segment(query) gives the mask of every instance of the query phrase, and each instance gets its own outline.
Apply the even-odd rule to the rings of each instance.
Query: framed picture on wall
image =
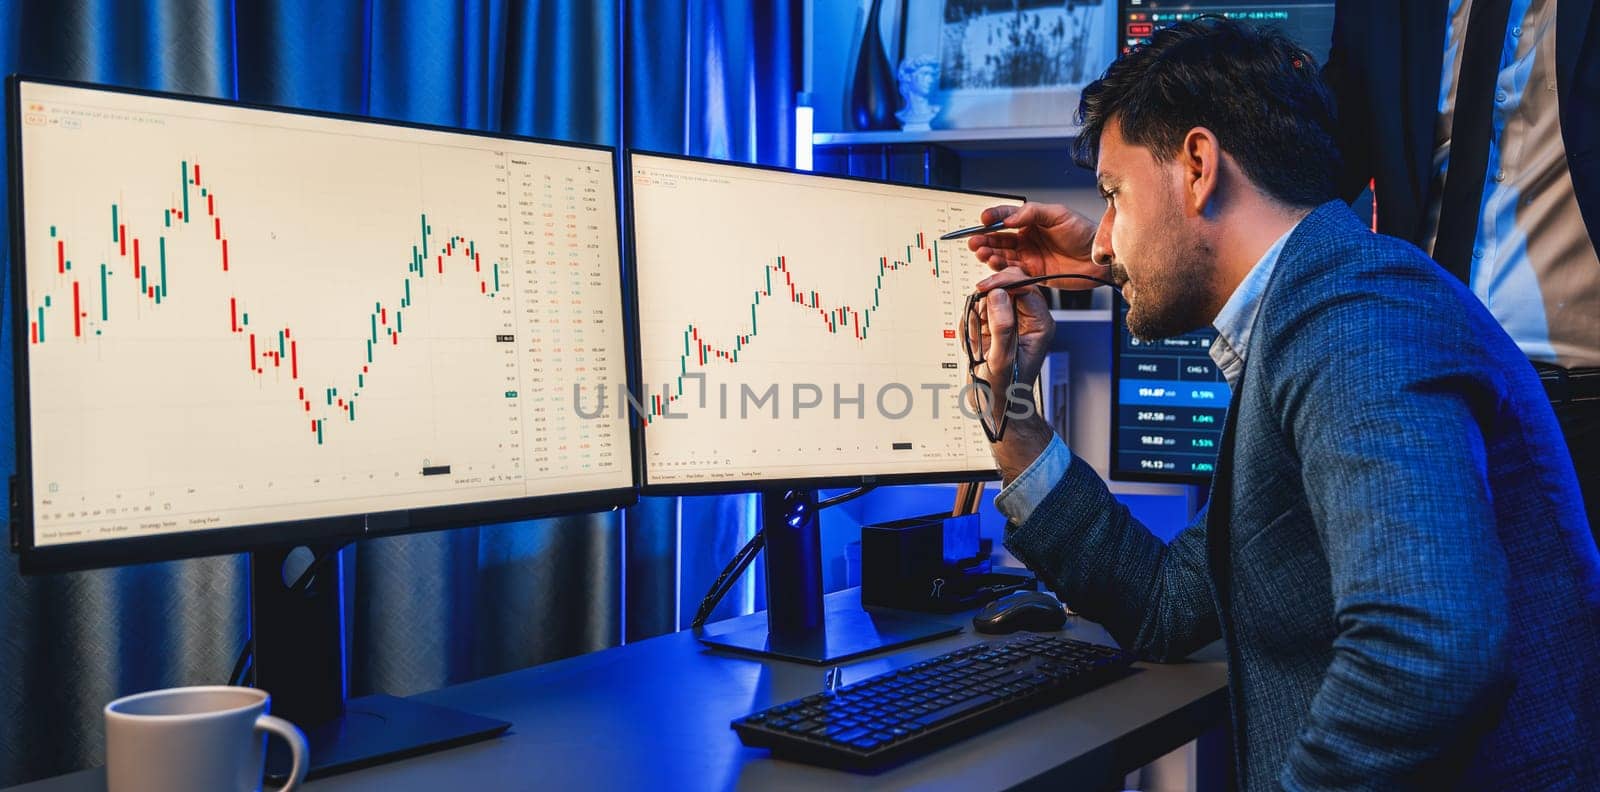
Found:
[[[902,0],[905,17],[905,43],[902,59],[937,59],[939,70],[937,102],[943,110],[932,122],[934,128],[983,128],[1029,126],[1064,126],[1072,124],[1082,87],[1099,76],[1115,57],[1116,41],[1115,0]]]

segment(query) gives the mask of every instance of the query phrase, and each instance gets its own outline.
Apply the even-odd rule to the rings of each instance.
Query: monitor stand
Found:
[[[737,652],[817,664],[825,664],[958,633],[962,628],[940,620],[908,614],[855,609],[824,611],[820,525],[815,491],[773,490],[761,492],[761,518],[765,541],[764,554],[768,625],[713,634],[710,627],[698,640],[710,646]]]
[[[343,577],[336,557],[302,591],[293,591],[285,581],[284,566],[291,548],[285,547],[251,553],[251,617],[256,685],[271,694],[271,713],[294,722],[306,734],[310,756],[308,779],[334,774],[493,737],[509,729],[510,723],[385,695],[347,699],[343,634]],[[289,752],[280,740],[268,740],[267,773],[274,778],[287,777],[290,767]],[[319,553],[336,551],[335,547],[311,547]]]

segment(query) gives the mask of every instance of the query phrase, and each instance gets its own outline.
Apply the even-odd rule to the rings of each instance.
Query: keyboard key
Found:
[[[936,724],[940,722],[958,718],[996,700],[992,695],[981,695],[964,702],[948,706],[928,714],[925,721],[931,724]]]

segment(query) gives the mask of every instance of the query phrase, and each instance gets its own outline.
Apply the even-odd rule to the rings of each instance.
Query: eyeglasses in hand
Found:
[[[995,373],[989,370],[988,361],[989,349],[987,325],[982,309],[988,292],[975,292],[968,296],[962,317],[960,331],[963,348],[968,360],[969,392],[974,394],[979,414],[980,423],[990,443],[1000,442],[1003,438],[1010,412],[1007,400],[1009,389],[1021,376],[1019,349],[1020,333],[1013,332],[1009,340],[1009,358],[1011,362],[1009,376],[1002,382],[994,382]],[[1116,284],[1110,281],[1092,276],[1073,274],[1060,274],[1031,277],[999,287],[1009,291],[1034,286],[1056,279],[1082,279],[1109,286],[1120,292]],[[996,404],[1004,404],[1005,408],[996,413]]]

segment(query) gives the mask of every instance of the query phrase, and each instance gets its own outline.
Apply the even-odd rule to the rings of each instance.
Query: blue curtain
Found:
[[[365,0],[25,0],[0,3],[0,70],[537,136],[778,164],[790,163],[799,0],[749,4],[735,0]],[[367,541],[345,551],[351,694],[380,691],[401,695],[670,631],[685,620],[714,574],[750,532],[750,498],[650,499],[627,511]],[[116,695],[165,686],[225,681],[247,632],[247,563],[240,555],[23,579],[10,561],[0,568],[0,787],[102,762],[101,706]],[[0,462],[14,460],[11,390],[0,388]],[[0,344],[0,376],[11,376],[10,340]],[[748,591],[724,604],[721,614],[750,607]],[[9,216],[0,192],[0,229]]]
[[[774,0],[640,0],[628,4],[627,48],[628,145],[639,149],[786,166],[793,165],[793,120],[796,74],[801,62],[799,27],[796,17],[800,1]]]

